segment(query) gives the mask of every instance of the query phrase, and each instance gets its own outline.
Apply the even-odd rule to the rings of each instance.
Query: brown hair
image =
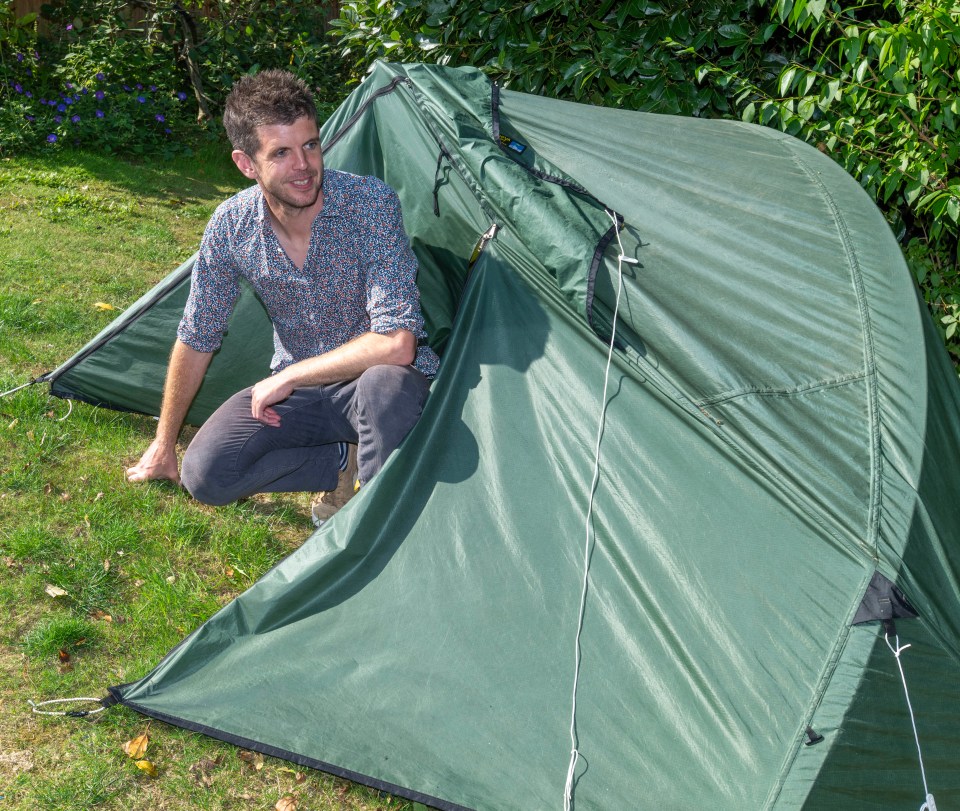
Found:
[[[233,86],[227,98],[223,118],[223,124],[232,146],[253,158],[261,147],[256,128],[266,125],[289,125],[306,116],[316,120],[317,114],[311,92],[305,82],[287,71],[271,69],[252,75],[244,75]]]

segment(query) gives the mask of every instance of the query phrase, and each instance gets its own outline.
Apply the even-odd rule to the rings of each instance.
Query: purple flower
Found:
[[[60,124],[62,121],[62,116],[58,115],[56,115],[53,119],[55,123]]]
[[[35,117],[31,115],[28,114],[25,116],[27,121],[31,123],[35,121]]]
[[[14,90],[19,94],[23,92],[23,88],[22,87],[19,83],[15,83],[14,86]]]
[[[143,85],[141,83],[137,83],[135,86],[137,90],[141,90],[143,89]]]
[[[66,87],[69,89],[73,89],[74,85],[70,82],[66,82]]]
[[[69,31],[73,29],[73,24],[69,24],[66,26],[66,30]]]
[[[46,139],[48,143],[49,142],[52,143],[57,141],[57,135],[52,133],[48,135]]]
[[[187,96],[185,92],[179,91],[176,94],[178,100],[183,101],[187,98]]]
[[[24,59],[24,55],[21,53],[17,53],[16,58],[18,63],[22,63]]]
[[[142,95],[138,95],[137,97],[137,101],[142,104],[146,102],[146,98]]]
[[[87,95],[88,93],[88,89],[85,87],[81,89],[81,94],[83,95]]]
[[[38,51],[35,50],[33,53],[35,60],[39,60],[40,58]]]
[[[98,109],[94,111],[97,118],[102,118],[104,117],[104,113],[102,110]]]
[[[155,117],[156,121],[161,122],[161,123],[165,122],[165,118],[164,115],[160,114],[156,114]]]
[[[78,115],[73,115],[70,120],[74,123],[78,123],[81,121],[81,117]]]
[[[157,89],[158,88],[154,85],[150,85],[149,88],[149,89],[151,92],[155,92]]]
[[[172,132],[173,131],[169,128],[165,128],[165,134],[171,134]]]
[[[75,99],[70,96],[65,96],[64,98],[64,102],[68,105],[70,105],[74,103]]]
[[[98,72],[95,76],[95,77],[98,81],[102,81],[105,79],[105,75],[101,72]]]
[[[56,107],[57,111],[63,113],[61,112],[65,112],[66,108],[67,107],[63,104],[57,104]]]
[[[105,96],[104,92],[101,90],[97,90],[94,95],[95,95],[95,99],[100,100],[102,100]]]
[[[126,84],[123,84],[122,87],[124,91],[129,92],[131,91],[131,87]]]

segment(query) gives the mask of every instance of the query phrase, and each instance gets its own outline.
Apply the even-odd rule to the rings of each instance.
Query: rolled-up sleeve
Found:
[[[399,200],[395,192],[384,184],[380,184],[380,191],[368,217],[368,245],[364,253],[367,261],[366,276],[367,309],[371,332],[383,334],[404,328],[420,338],[425,335],[416,282],[418,263],[411,249],[403,225]]]
[[[190,291],[176,336],[184,343],[199,352],[213,352],[220,347],[232,310],[240,291],[237,272],[229,257],[229,233],[225,217],[215,214],[205,230],[198,257],[192,271]]]

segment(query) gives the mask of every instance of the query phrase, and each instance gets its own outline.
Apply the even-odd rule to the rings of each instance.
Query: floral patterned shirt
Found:
[[[306,262],[301,270],[287,256],[272,227],[262,192],[257,185],[240,192],[219,206],[207,226],[193,270],[190,293],[177,334],[179,339],[197,351],[212,352],[219,347],[243,279],[250,283],[266,307],[273,324],[275,352],[271,365],[275,372],[293,363],[331,350],[366,332],[387,333],[400,329],[410,330],[419,340],[415,366],[430,378],[437,372],[438,357],[427,345],[416,283],[417,261],[409,246],[396,193],[380,179],[326,169],[323,180],[324,205],[313,222]]]

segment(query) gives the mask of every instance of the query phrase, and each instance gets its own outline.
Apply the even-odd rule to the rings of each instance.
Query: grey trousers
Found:
[[[430,386],[427,377],[411,366],[378,365],[370,368],[354,381],[299,389],[286,400],[273,406],[282,419],[279,427],[266,426],[251,417],[250,388],[239,392],[221,405],[198,432],[183,455],[181,481],[194,498],[210,505],[223,505],[258,492],[288,492],[333,490],[337,486],[340,460],[339,442],[357,443],[358,478],[364,483],[374,476],[419,418]]]

